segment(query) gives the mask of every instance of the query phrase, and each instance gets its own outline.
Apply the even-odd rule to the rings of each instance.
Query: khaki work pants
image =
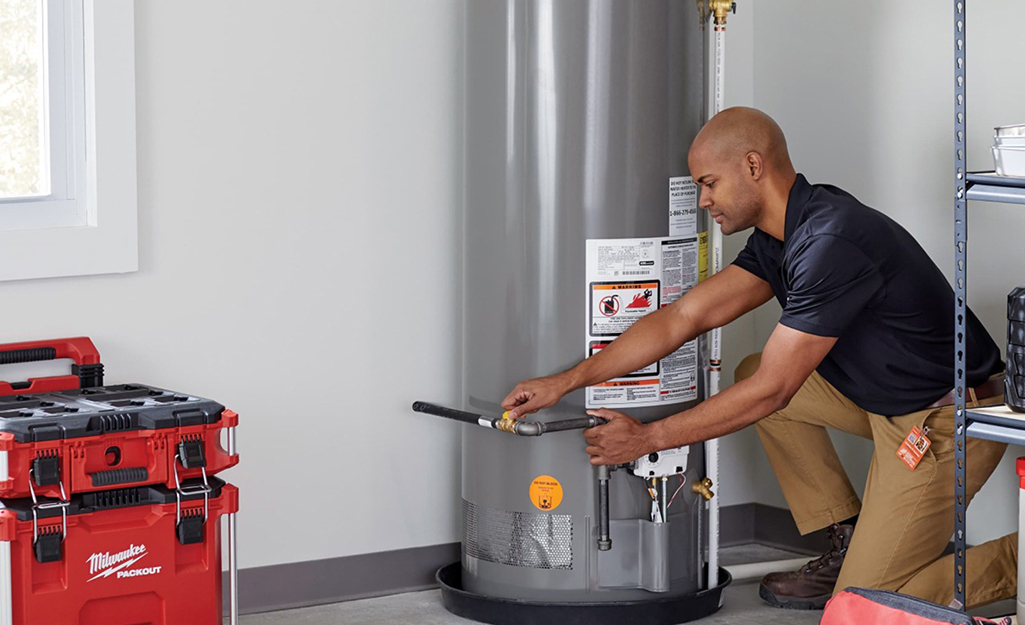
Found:
[[[755,425],[801,534],[807,534],[860,514],[834,593],[851,586],[898,591],[946,606],[954,597],[954,556],[940,557],[954,533],[954,484],[953,405],[891,417],[868,413],[844,396],[815,372],[805,383],[786,408],[760,421]],[[967,552],[967,603],[971,607],[1017,595],[1017,533],[970,548]],[[875,448],[864,492],[864,503],[859,500],[827,434],[827,426],[875,441]],[[967,493],[970,501],[995,469],[1007,445],[979,439],[968,439]],[[913,472],[895,454],[913,426],[928,426],[932,446]],[[759,366],[761,353],[747,357],[736,370],[736,381],[751,377]],[[968,403],[972,406],[1002,403],[1002,397],[996,397]]]

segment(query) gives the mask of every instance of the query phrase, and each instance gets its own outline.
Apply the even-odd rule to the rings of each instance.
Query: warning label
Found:
[[[590,332],[592,336],[617,336],[627,329],[639,318],[659,308],[660,281],[652,282],[600,282],[591,284],[591,327]]]
[[[534,506],[541,510],[546,511],[554,510],[560,505],[563,498],[563,490],[559,481],[551,476],[544,475],[536,478],[532,481],[529,491],[530,500]]]
[[[698,189],[691,176],[669,178],[669,236],[684,236],[697,234]]]
[[[589,313],[587,336],[587,355],[591,356],[601,351],[642,317],[676,301],[697,284],[699,277],[699,244],[697,235],[643,239],[587,240],[587,269]],[[697,397],[697,376],[698,350],[696,339],[659,361],[629,374],[586,389],[586,404],[588,408],[607,407],[625,408],[691,401]]]

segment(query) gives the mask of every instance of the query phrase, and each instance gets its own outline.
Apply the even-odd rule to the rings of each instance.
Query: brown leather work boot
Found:
[[[810,610],[823,609],[832,594],[854,531],[854,525],[834,525],[827,528],[827,535],[834,546],[831,550],[817,559],[810,562],[796,572],[781,572],[768,574],[760,583],[759,594],[762,599],[772,606],[788,609]]]

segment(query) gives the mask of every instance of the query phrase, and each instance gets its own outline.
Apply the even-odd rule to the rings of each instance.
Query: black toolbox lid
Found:
[[[176,503],[176,491],[161,485],[117,489],[72,495],[66,509],[69,516],[84,514],[105,510],[163,504]],[[15,512],[19,521],[32,521],[32,498],[0,499],[0,510],[11,510]],[[203,484],[201,479],[182,480],[182,488],[188,493],[181,496],[181,502],[201,501],[205,498],[201,491],[194,491]],[[213,499],[220,497],[224,481],[215,477],[208,477],[207,482],[211,490],[208,498]],[[43,508],[37,509],[37,515],[39,519],[62,517],[60,507]],[[57,499],[39,498],[40,504],[55,503]]]
[[[26,443],[99,436],[111,432],[138,430],[154,430],[216,423],[220,421],[224,406],[214,401],[158,388],[137,384],[126,384],[65,391],[0,397],[0,432],[12,433],[18,443]]]

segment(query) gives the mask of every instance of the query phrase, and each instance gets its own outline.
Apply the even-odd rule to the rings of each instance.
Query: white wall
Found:
[[[898,3],[875,0],[816,3],[798,0],[745,0],[740,9],[754,11],[754,104],[776,118],[786,133],[795,165],[814,182],[830,182],[849,190],[866,203],[894,217],[914,234],[943,270],[953,275],[953,3],[920,0]],[[968,158],[970,170],[992,169],[989,147],[994,125],[1025,122],[1025,85],[1019,80],[1022,46],[1019,25],[1025,21],[1025,5],[1014,0],[968,1]],[[969,302],[1002,348],[1006,335],[1005,296],[1013,286],[1025,283],[1025,249],[1016,239],[1025,227],[1025,213],[1016,207],[976,204],[971,205]],[[1022,451],[1013,447],[969,511],[969,541],[976,542],[1011,531],[1016,526],[1014,460]],[[835,439],[854,482],[862,484],[871,450],[869,443],[841,434]],[[758,339],[763,344],[778,316],[778,307],[757,312]]]
[[[3,341],[88,334],[101,350],[110,382],[140,381],[211,397],[240,412],[240,466],[225,475],[241,489],[240,566],[250,567],[457,541],[457,427],[413,415],[407,405],[416,396],[450,403],[459,397],[459,216],[461,197],[461,3],[457,0],[325,1],[233,0],[147,0],[136,3],[138,140],[141,270],[135,274],[0,284],[5,304]]]

